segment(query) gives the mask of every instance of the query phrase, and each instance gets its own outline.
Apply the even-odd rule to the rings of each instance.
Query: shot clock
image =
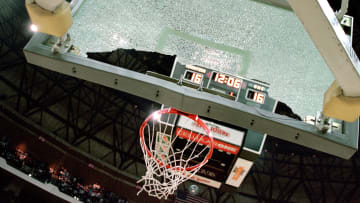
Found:
[[[202,78],[203,80],[203,74],[195,72],[190,70],[186,70],[184,77],[184,79],[196,84],[201,84]]]
[[[250,89],[247,90],[246,99],[247,99],[255,102],[260,104],[264,104],[265,98],[265,94],[261,92]]]
[[[172,70],[171,77],[179,79],[182,77],[184,81],[212,90],[226,94],[232,96],[233,100],[242,103],[249,105],[267,109],[271,110],[275,100],[269,97],[267,91],[269,87],[269,84],[256,80],[250,79],[244,77],[228,74],[223,72],[200,66],[196,65],[184,65],[177,62]]]
[[[223,92],[232,96],[237,96],[238,92],[241,92],[241,88],[247,90],[243,92],[240,96],[246,97],[244,101],[250,101],[259,104],[264,104],[265,100],[265,87],[253,82],[256,82],[251,80],[247,81],[245,78],[241,78],[233,76],[218,72],[213,71],[211,75],[211,79],[208,86],[211,89],[217,89]],[[250,88],[252,87],[253,89]],[[237,98],[240,99],[242,98]]]

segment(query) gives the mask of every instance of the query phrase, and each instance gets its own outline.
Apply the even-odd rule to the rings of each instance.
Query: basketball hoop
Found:
[[[144,190],[150,195],[160,199],[165,198],[174,193],[179,185],[189,179],[198,172],[201,167],[206,164],[212,155],[214,145],[213,138],[208,128],[202,120],[196,115],[187,113],[171,108],[167,108],[155,112],[146,118],[140,128],[140,142],[144,156],[147,171],[138,182],[143,182],[143,185],[138,194]],[[197,126],[196,131],[177,126],[178,119],[180,119],[187,124],[182,126]]]

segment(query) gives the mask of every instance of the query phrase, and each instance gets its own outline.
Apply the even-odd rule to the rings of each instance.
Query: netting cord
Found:
[[[206,164],[208,160],[211,156],[213,151],[213,139],[207,126],[195,115],[179,111],[175,109],[170,108],[157,111],[152,114],[145,120],[140,129],[140,142],[144,156],[146,168],[146,173],[137,183],[143,182],[143,186],[137,194],[139,195],[144,190],[150,195],[160,199],[165,198],[174,193],[180,184],[189,179],[199,171],[202,166]],[[185,126],[190,126],[194,123],[202,128],[206,136],[202,135],[198,132],[177,127],[174,133],[176,119],[172,119],[172,124],[170,121],[171,115],[182,116],[183,119],[187,117]],[[178,138],[186,140],[185,146],[181,149],[174,150],[173,145]],[[164,144],[158,144],[159,139],[165,139]],[[198,163],[197,159],[204,156],[204,160]],[[167,115],[165,121],[162,120]],[[187,152],[186,157],[184,152]],[[193,165],[194,162],[198,164]]]

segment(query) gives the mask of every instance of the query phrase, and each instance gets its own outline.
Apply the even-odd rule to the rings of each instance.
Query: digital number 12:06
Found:
[[[231,87],[238,88],[242,87],[241,86],[241,81],[240,79],[225,75],[226,74],[217,73],[216,72],[214,77],[213,77],[215,82],[222,84],[225,84]]]

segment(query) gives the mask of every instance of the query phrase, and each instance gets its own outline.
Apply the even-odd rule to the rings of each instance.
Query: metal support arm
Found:
[[[328,2],[325,0],[289,0],[289,3],[309,34],[317,48],[335,77],[337,82],[342,89],[345,96],[356,97],[360,96],[360,63],[358,57],[353,49],[349,39],[346,36],[341,26]]]
[[[70,54],[54,55],[50,52],[49,48],[41,43],[48,38],[42,34],[37,34],[30,41],[24,50],[28,62],[42,67],[51,70],[106,86],[115,89],[162,104],[168,105],[182,110],[218,120],[255,131],[269,134],[276,137],[308,147],[344,158],[349,158],[357,151],[358,135],[358,122],[348,123],[344,123],[344,134],[334,132],[322,134],[316,127],[290,118],[252,107],[214,95],[184,86],[180,86],[174,83],[143,74],[82,57],[75,56]],[[210,105],[212,111],[208,111]]]

